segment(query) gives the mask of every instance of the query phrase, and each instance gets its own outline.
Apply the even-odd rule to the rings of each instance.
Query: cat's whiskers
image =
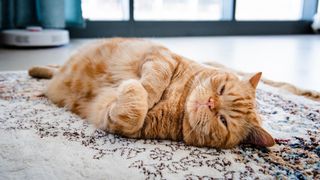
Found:
[[[193,131],[198,130],[203,131],[203,130],[206,126],[209,121],[208,116],[206,113],[201,113],[200,117],[199,115],[200,118],[197,118],[195,123],[194,123],[192,128],[190,132],[186,135],[189,136],[190,136],[192,132],[195,132]],[[206,119],[208,120],[203,120]],[[206,131],[205,133],[207,133]]]
[[[194,125],[193,125],[191,130],[190,131],[186,136],[190,137],[188,136],[190,136],[192,132],[195,132],[193,131],[197,128],[197,124],[200,122],[196,121]]]

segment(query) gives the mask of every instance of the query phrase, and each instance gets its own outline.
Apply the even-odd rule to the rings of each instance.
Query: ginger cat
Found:
[[[186,58],[176,54],[164,47],[146,40],[136,39],[113,38],[108,40],[102,40],[87,47],[71,57],[62,67],[34,67],[29,70],[29,74],[34,77],[52,78],[48,85],[45,95],[54,103],[61,107],[66,107],[73,112],[86,119],[97,127],[108,132],[131,138],[139,138],[166,139],[184,142],[189,145],[222,148],[231,148],[241,143],[248,143],[260,146],[274,146],[274,139],[260,126],[261,120],[256,111],[255,102],[255,89],[261,77],[261,72],[241,80],[235,75],[219,69],[199,64]]]

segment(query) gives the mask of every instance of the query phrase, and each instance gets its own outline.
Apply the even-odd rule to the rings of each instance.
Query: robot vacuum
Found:
[[[55,29],[43,29],[40,27],[29,27],[25,29],[17,29],[5,30],[1,32],[1,40],[3,45],[21,47],[44,47],[61,46],[69,43],[69,33],[67,30]]]

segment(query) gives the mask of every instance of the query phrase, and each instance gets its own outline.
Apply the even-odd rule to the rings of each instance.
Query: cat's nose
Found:
[[[208,101],[208,106],[210,110],[214,110],[216,105],[215,102],[214,98],[212,97],[210,97]]]

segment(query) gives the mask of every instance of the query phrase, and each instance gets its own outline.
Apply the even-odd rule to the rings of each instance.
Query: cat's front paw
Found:
[[[148,101],[147,100],[148,95],[146,91],[139,81],[132,79],[124,81],[123,81],[118,88],[118,103],[125,105],[128,105],[132,103],[137,104],[144,104]]]
[[[141,83],[135,80],[127,80],[122,83],[118,88],[117,100],[112,106],[110,112],[110,116],[113,122],[114,122],[133,131],[141,128],[148,110],[147,97],[148,99],[146,90],[142,87]]]

